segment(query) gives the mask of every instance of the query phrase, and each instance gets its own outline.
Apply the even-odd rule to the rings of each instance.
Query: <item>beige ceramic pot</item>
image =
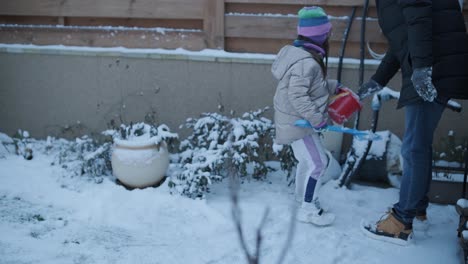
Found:
[[[135,143],[130,141],[120,140],[115,140],[111,159],[113,174],[121,183],[128,187],[137,188],[142,188],[152,186],[161,181],[164,177],[169,164],[169,154],[167,149],[167,145],[163,142],[159,144],[155,144],[154,142],[141,142]]]

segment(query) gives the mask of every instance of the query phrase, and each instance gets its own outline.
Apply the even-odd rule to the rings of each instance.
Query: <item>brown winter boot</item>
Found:
[[[403,223],[395,217],[393,210],[391,211],[385,219],[379,221],[374,225],[369,225],[363,226],[366,234],[372,238],[389,242],[400,245],[407,245],[410,241],[412,237],[412,224],[407,224]]]
[[[404,223],[400,222],[394,215],[393,212],[388,215],[386,219],[379,221],[377,225],[377,231],[383,232],[393,236],[396,237],[401,238],[406,240],[408,236],[412,233],[412,228],[407,228]]]

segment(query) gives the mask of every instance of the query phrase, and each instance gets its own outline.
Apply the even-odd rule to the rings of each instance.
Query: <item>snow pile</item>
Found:
[[[22,138],[11,138],[1,132],[0,160],[0,263],[168,263],[215,264],[246,263],[232,218],[228,181],[217,181],[225,176],[223,163],[229,157],[242,177],[239,194],[243,230],[249,248],[254,248],[258,224],[266,207],[270,210],[262,233],[261,263],[275,263],[285,240],[294,208],[294,187],[289,185],[283,165],[292,167],[290,147],[270,145],[273,134],[272,121],[263,117],[264,109],[233,117],[210,113],[203,114],[200,118],[189,119],[185,125],[194,131],[180,146],[180,153],[174,154],[168,174],[169,178],[160,187],[129,191],[115,183],[107,163],[111,141],[99,142],[85,136],[72,141],[61,139],[33,140],[26,131],[21,131]],[[415,242],[406,248],[368,239],[360,232],[360,223],[363,219],[377,221],[391,204],[398,200],[398,188],[381,189],[353,184],[352,189],[336,188],[337,184],[333,179],[320,189],[321,203],[337,216],[337,220],[331,227],[319,228],[308,224],[298,223],[284,263],[350,263],[457,263],[460,252],[456,235],[458,216],[453,206],[430,205],[428,209],[429,222],[423,226],[414,224]],[[25,144],[33,150],[33,159],[28,160],[16,154],[16,144]],[[372,156],[382,155],[385,141],[370,150]],[[271,150],[278,154],[282,162],[274,161]],[[391,156],[396,157],[397,150],[391,150]],[[143,131],[150,131],[147,126],[143,125]],[[136,129],[125,130],[135,134]],[[205,199],[192,199],[188,197],[202,197]],[[390,138],[387,132],[382,138]]]
[[[468,208],[468,200],[463,198],[461,200],[460,198],[457,202],[457,205],[461,207],[462,208]]]
[[[9,155],[0,162],[0,263],[59,263],[142,264],[159,263],[182,264],[238,264],[247,263],[241,248],[231,214],[228,181],[212,184],[210,192],[201,200],[171,194],[167,180],[161,187],[129,191],[105,177],[101,184],[95,184],[82,177],[66,178],[61,176],[63,168],[50,165],[54,157],[37,152],[32,160],[26,160],[21,156]],[[322,186],[320,193],[324,206],[337,215],[337,220],[331,227],[321,228],[298,222],[284,263],[304,264],[317,263],[323,264],[342,263],[351,264],[374,263],[384,264],[397,263],[424,263],[428,264],[459,263],[459,254],[457,233],[458,215],[452,206],[430,205],[428,209],[429,222],[425,227],[414,225],[414,242],[406,248],[369,239],[360,230],[360,220],[378,220],[388,207],[398,199],[398,188],[379,189],[367,186],[353,185],[352,190],[337,188],[333,181]],[[262,234],[261,263],[277,263],[279,252],[284,245],[294,205],[294,186],[287,186],[285,174],[279,168],[278,162],[269,162],[268,166],[279,169],[268,173],[266,181],[245,181],[240,187],[239,197],[243,229],[249,249],[255,248],[256,241],[256,230],[266,207],[270,210]]]

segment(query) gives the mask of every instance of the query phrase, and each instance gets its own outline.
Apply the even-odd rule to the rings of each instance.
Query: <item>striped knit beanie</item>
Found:
[[[298,11],[298,17],[299,19],[297,28],[298,34],[312,40],[316,44],[321,45],[325,42],[329,35],[332,28],[332,26],[325,11],[321,7],[315,6],[305,7]]]

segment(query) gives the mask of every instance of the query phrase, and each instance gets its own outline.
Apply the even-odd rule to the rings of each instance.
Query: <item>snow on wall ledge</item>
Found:
[[[189,51],[181,48],[173,50],[163,49],[133,49],[122,47],[85,47],[57,45],[45,45],[45,46],[26,44],[0,44],[0,53],[18,53],[41,54],[92,56],[123,57],[174,60],[184,60],[214,62],[237,63],[271,64],[275,58],[275,54],[248,53],[235,53],[222,50],[207,49],[199,51]],[[343,68],[353,69],[359,68],[359,59],[343,58]],[[366,68],[376,68],[380,61],[365,59]],[[329,67],[337,67],[339,59],[334,57],[328,59]]]

